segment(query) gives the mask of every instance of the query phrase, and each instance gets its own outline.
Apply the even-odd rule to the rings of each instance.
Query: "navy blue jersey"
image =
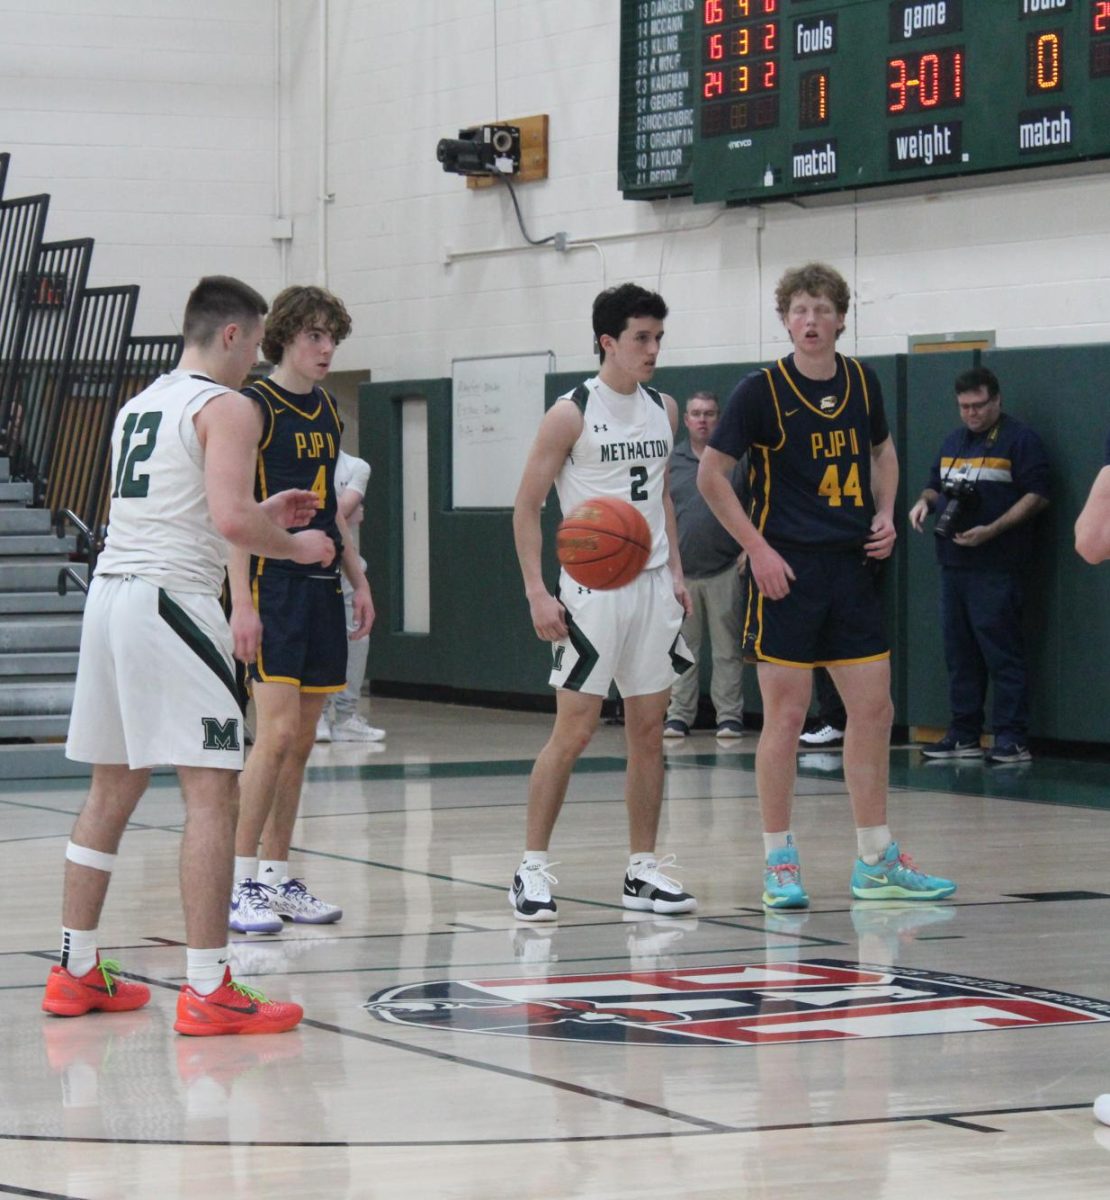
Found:
[[[325,530],[338,539],[336,520],[337,506],[334,478],[340,443],[341,422],[333,399],[323,388],[316,387],[308,394],[293,393],[266,378],[243,389],[244,393],[256,402],[262,411],[264,428],[259,447],[255,492],[258,501],[289,488],[313,490],[322,503],[308,527]],[[315,575],[338,572],[339,558],[338,554],[329,569],[316,564],[302,565],[286,560],[258,560],[255,569],[259,573],[267,562],[283,570]]]
[[[828,380],[809,380],[798,371],[791,356],[740,380],[708,444],[737,460],[749,452],[750,519],[772,546],[861,547],[868,538],[875,510],[871,487],[871,450],[889,438],[880,383],[871,368],[838,354],[836,375]]]

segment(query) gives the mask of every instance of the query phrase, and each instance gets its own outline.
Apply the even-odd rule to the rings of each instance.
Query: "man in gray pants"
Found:
[[[669,464],[670,491],[675,511],[681,561],[693,607],[681,630],[694,659],[698,660],[703,635],[708,631],[712,652],[711,698],[715,709],[717,738],[737,739],[743,736],[742,709],[742,668],[740,619],[745,555],[707,506],[696,485],[700,457],[720,416],[719,400],[713,393],[698,391],[688,399],[683,418],[689,440],[675,445]],[[667,739],[685,738],[696,718],[699,695],[698,670],[684,672],[673,685],[663,733]],[[733,474],[733,484],[738,496],[743,497],[745,465],[740,463]]]

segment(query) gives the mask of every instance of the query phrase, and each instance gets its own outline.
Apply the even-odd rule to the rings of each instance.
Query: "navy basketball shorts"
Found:
[[[843,549],[776,548],[796,575],[785,598],[775,601],[763,597],[750,574],[744,626],[744,655],[751,661],[798,667],[851,665],[887,659],[890,653],[883,627],[877,563],[867,558],[861,548]]]
[[[291,684],[303,692],[326,693],[342,691],[346,685],[348,642],[341,582],[338,575],[311,575],[276,569],[268,562],[263,571],[253,582],[255,605],[263,625],[261,645],[256,659],[248,668],[249,679],[256,682]]]

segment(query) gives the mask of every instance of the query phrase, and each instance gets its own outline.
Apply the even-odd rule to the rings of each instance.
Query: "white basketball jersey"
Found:
[[[204,454],[192,420],[208,401],[230,389],[205,377],[179,369],[162,376],[119,411],[112,432],[112,485],[106,546],[97,561],[97,575],[134,575],[173,590],[218,594],[222,587],[229,546],[211,521],[204,482]]]
[[[666,468],[673,445],[673,435],[665,407],[640,386],[630,396],[616,392],[595,376],[585,381],[586,399],[583,411],[583,431],[554,481],[563,515],[586,500],[602,496],[618,498],[632,503],[645,517],[653,540],[646,570],[665,565],[669,557],[663,502]],[[574,391],[559,399],[575,399]]]

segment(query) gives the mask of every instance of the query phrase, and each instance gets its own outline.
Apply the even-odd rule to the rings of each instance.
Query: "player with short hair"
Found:
[[[284,918],[298,923],[323,924],[340,920],[342,908],[313,896],[302,879],[290,875],[288,858],[306,767],[325,700],[346,686],[348,634],[338,567],[308,566],[235,552],[229,566],[235,656],[246,662],[257,715],[254,745],[243,773],[236,841],[235,880],[228,921],[236,932],[279,932]],[[266,322],[262,351],[276,365],[270,376],[244,389],[260,411],[264,430],[258,453],[256,493],[261,499],[280,486],[312,489],[320,503],[312,525],[333,539],[341,552],[339,560],[353,590],[351,640],[367,637],[375,614],[371,594],[353,538],[337,507],[335,472],[342,428],[335,401],[320,385],[329,370],[335,349],[351,330],[350,318],[341,300],[322,288],[293,285],[277,296]]]
[[[549,739],[537,758],[530,778],[525,850],[508,895],[516,918],[530,922],[555,919],[548,848],[574,766],[591,739],[612,681],[622,694],[628,755],[625,788],[631,855],[625,873],[622,902],[627,908],[665,914],[693,912],[697,901],[663,870],[674,865],[674,855],[659,860],[655,852],[663,789],[662,727],[672,681],[693,663],[679,632],[689,604],[678,553],[673,510],[667,486],[667,465],[678,423],[675,400],[646,386],[654,374],[668,308],[659,295],[630,283],[600,293],[593,306],[593,326],[601,363],[598,374],[558,400],[544,416],[526,464],[514,506],[514,537],[536,636],[553,644],[553,665],[549,680],[556,689],[556,719]],[[613,496],[632,503],[645,517],[652,537],[651,553],[642,574],[626,586],[606,591],[590,591],[562,571],[556,596],[548,592],[542,576],[540,511],[553,483],[565,514],[590,497]]]
[[[849,884],[856,899],[938,900],[956,891],[954,882],[921,873],[893,840],[886,820],[891,720],[889,649],[883,633],[875,567],[893,552],[898,463],[885,417],[881,387],[871,368],[835,352],[851,299],[844,277],[824,264],[812,263],[785,272],[776,289],[777,311],[793,343],[793,353],[739,382],[701,460],[698,486],[718,518],[749,554],[750,581],[745,621],[745,652],[756,661],[765,719],[755,761],[766,857],[763,904],[770,909],[808,907],[791,821],[797,745],[809,705],[813,667],[827,666],[845,705],[844,771],[856,824],[858,855]],[[750,513],[745,514],[730,483],[731,470],[748,451],[752,481]]]
[[[122,979],[118,962],[99,958],[96,931],[123,831],[147,787],[153,765],[175,765],[187,809],[181,852],[181,888],[186,930],[187,982],[179,994],[175,1027],[182,1034],[284,1032],[302,1019],[300,1005],[275,1003],[231,979],[226,925],[238,776],[242,763],[242,718],[233,672],[231,635],[219,601],[229,542],[260,554],[320,566],[331,562],[335,547],[321,531],[286,532],[309,521],[317,500],[309,491],[285,491],[257,504],[252,495],[254,464],[263,425],[253,404],[235,390],[256,360],[267,304],[253,288],[228,276],[203,278],[188,299],[184,320],[184,350],[178,366],[122,407],[112,434],[112,489],[106,546],[99,557],[86,604],[66,756],[93,764],[91,790],[74,826],[66,854],[61,964],[52,968],[41,1007],[62,1016],[139,1008],[150,999],[147,986]]]

